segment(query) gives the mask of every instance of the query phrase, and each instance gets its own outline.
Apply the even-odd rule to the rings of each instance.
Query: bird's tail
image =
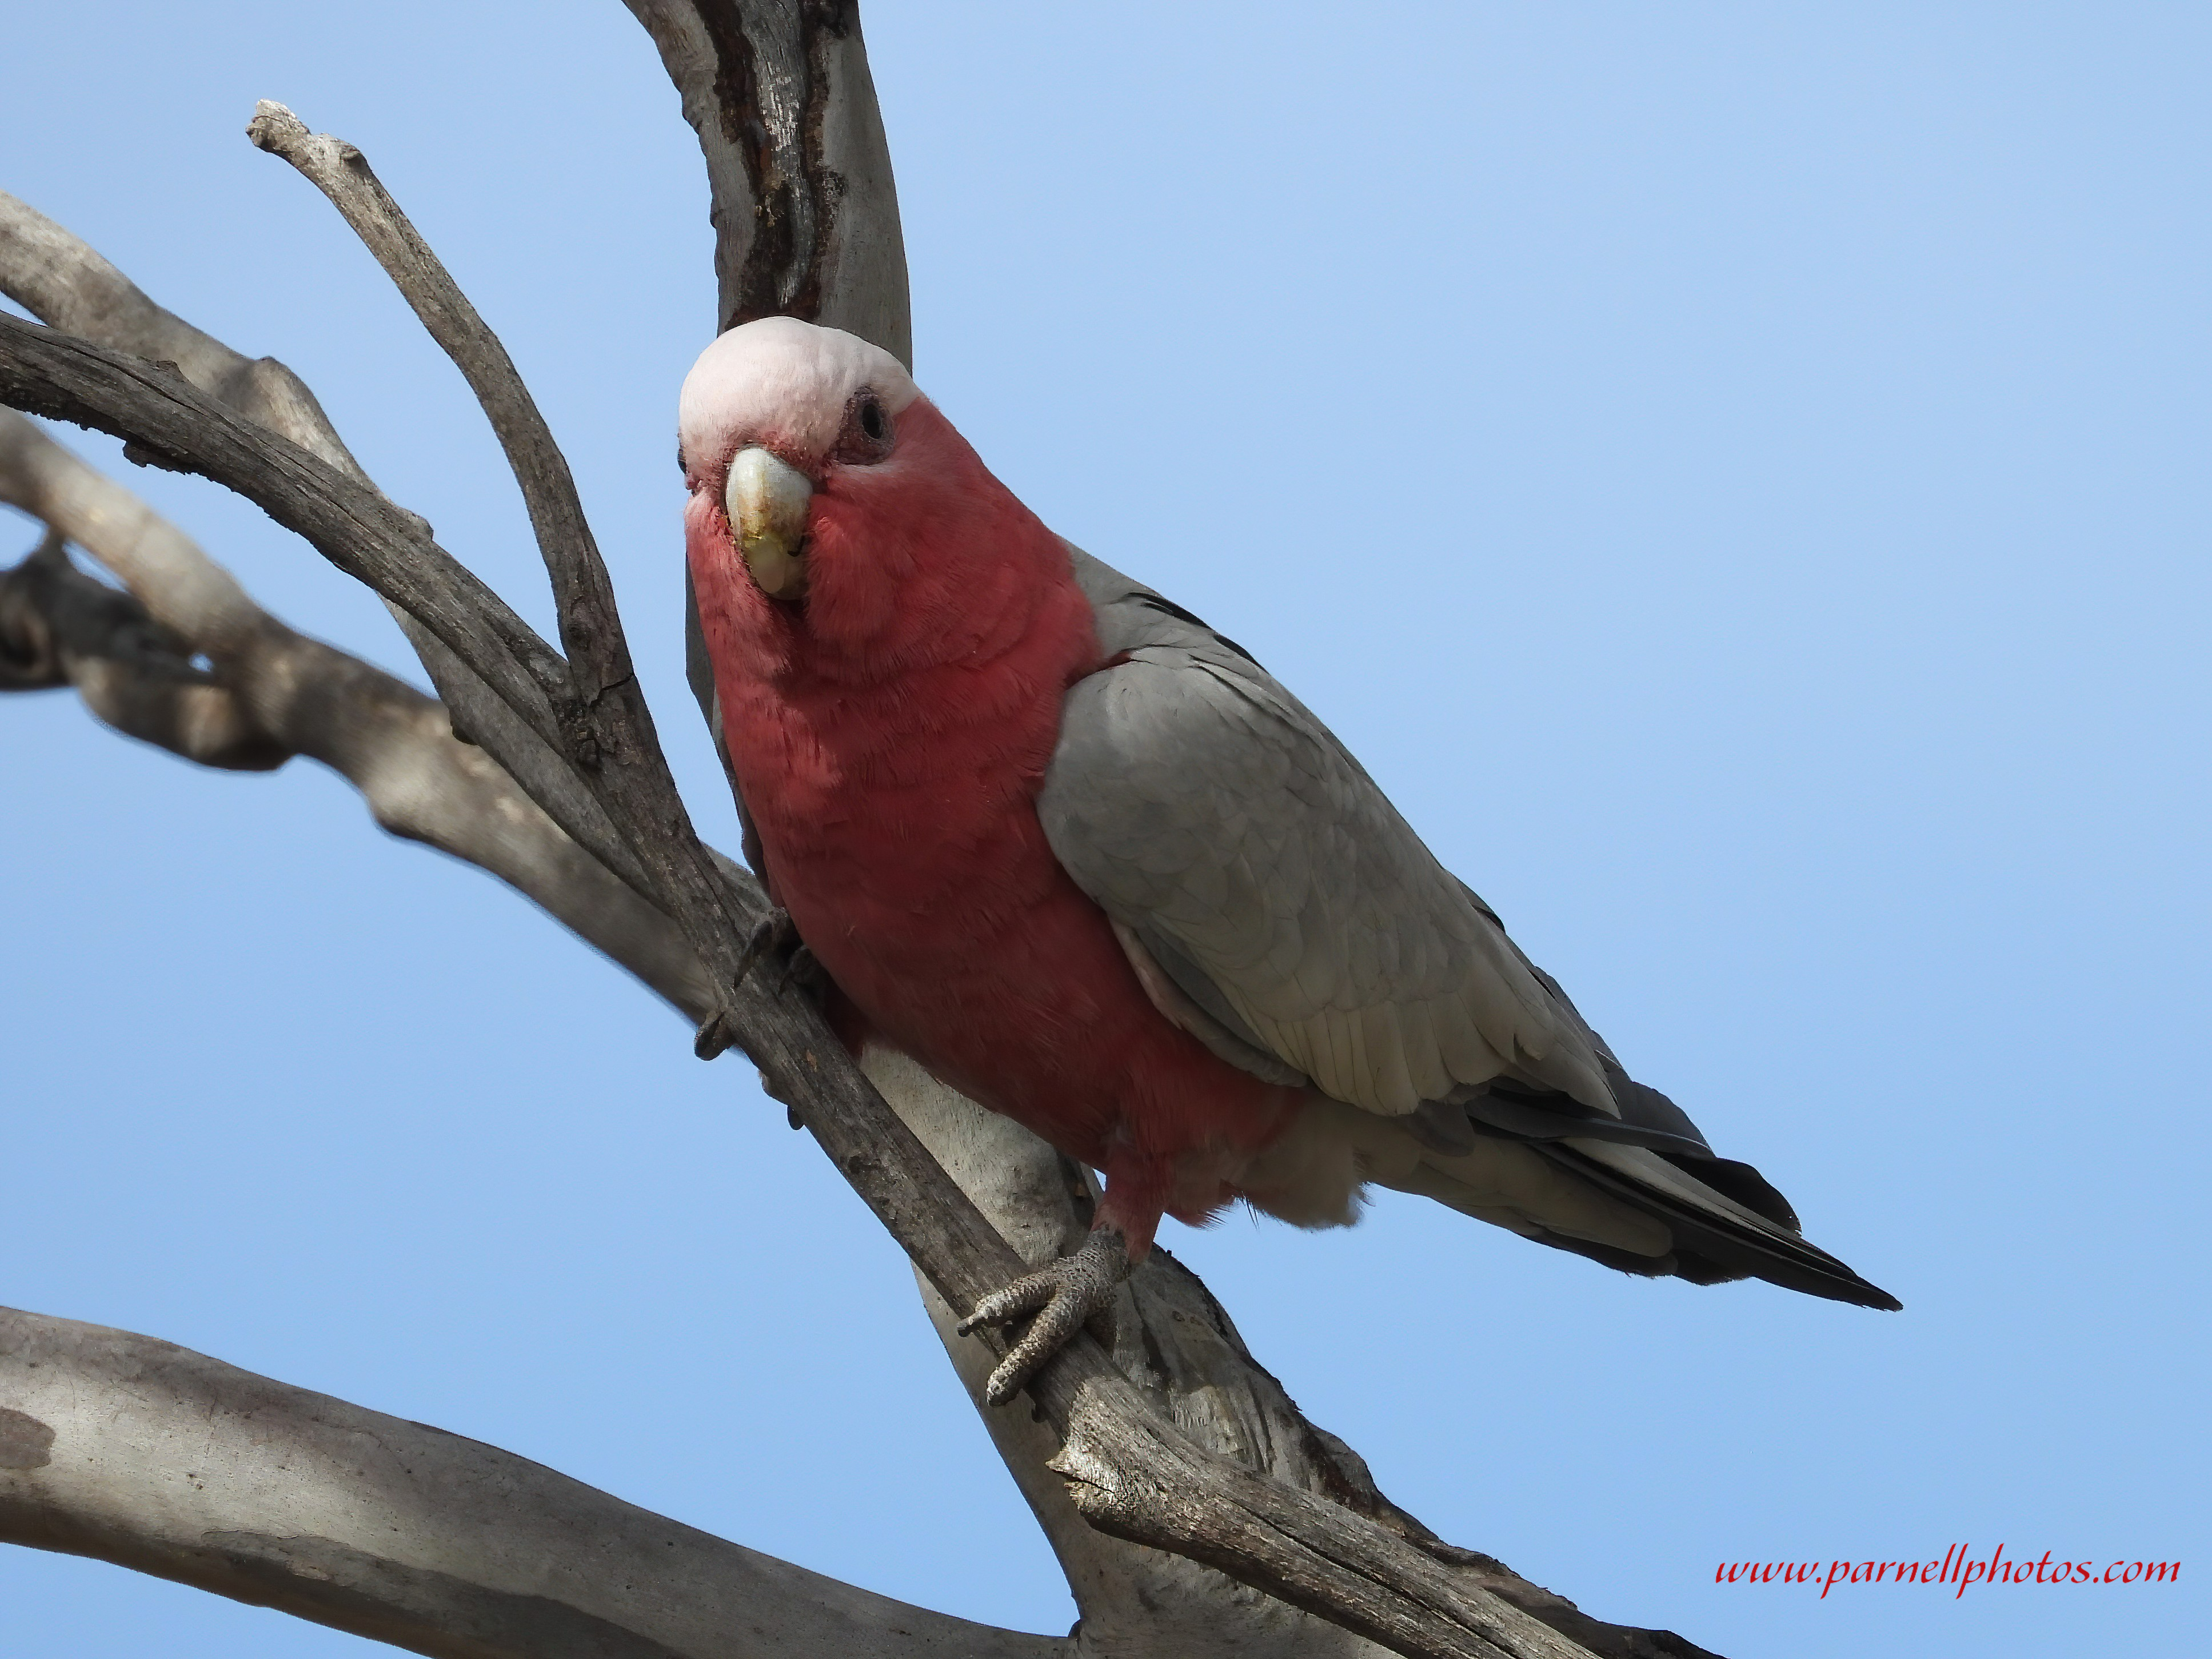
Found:
[[[1528,1143],[1540,1156],[1668,1228],[1674,1244],[1669,1255],[1656,1261],[1608,1251],[1598,1259],[1633,1272],[1672,1274],[1705,1284],[1753,1277],[1811,1295],[1887,1310],[1901,1310],[1902,1304],[1832,1255],[1804,1240],[1788,1203],[1749,1165],[1717,1158],[1666,1155],[1649,1148],[1579,1138]],[[1547,1237],[1542,1241],[1591,1254],[1575,1240]]]

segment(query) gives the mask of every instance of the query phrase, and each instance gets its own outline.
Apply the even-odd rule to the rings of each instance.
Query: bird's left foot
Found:
[[[978,1303],[957,1328],[963,1336],[981,1324],[1004,1324],[1035,1310],[1037,1316],[988,1379],[984,1392],[988,1405],[1003,1405],[1013,1397],[1036,1370],[1067,1342],[1095,1315],[1108,1308],[1132,1269],[1124,1236],[1115,1227],[1096,1229],[1076,1255],[1058,1259],[1036,1272],[1021,1277]]]
[[[781,966],[774,989],[779,997],[793,982],[817,997],[828,981],[828,975],[803,939],[788,913],[778,906],[755,928],[740,958],[737,976],[741,981],[757,963],[780,959]]]
[[[781,963],[772,994],[780,998],[793,981],[818,1000],[830,983],[829,975],[801,939],[788,913],[777,906],[753,930],[737,964],[736,982],[740,986],[755,967],[770,960]],[[710,1060],[738,1042],[727,1009],[718,1009],[702,1024],[695,1036],[694,1050],[699,1060]],[[793,1128],[799,1127],[795,1108],[792,1109]]]

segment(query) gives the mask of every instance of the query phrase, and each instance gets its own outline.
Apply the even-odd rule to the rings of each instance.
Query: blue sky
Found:
[[[1905,1301],[1884,1316],[1752,1285],[1641,1284],[1395,1196],[1352,1232],[1310,1236],[1243,1218],[1162,1236],[1222,1296],[1258,1354],[1413,1514],[1612,1619],[1673,1628],[1729,1656],[2182,1651],[2205,1620],[2203,1032],[2207,969],[2208,19],[2185,6],[1407,6],[1349,25],[1345,8],[872,4],[866,15],[904,204],[921,382],[1048,523],[1235,634],[1324,717],[1630,1063],[1793,1198],[1810,1235]],[[0,1213],[0,1302],[150,1332],[281,1378],[495,1443],[754,1547],[974,1619],[1055,1631],[1073,1616],[1054,1567],[942,1361],[893,1247],[733,1055],[706,1067],[652,999],[487,877],[377,833],[343,784],[303,763],[267,778],[210,775],[111,736],[59,695],[1,701],[9,1194]],[[510,347],[571,455],[694,811],[729,847],[732,815],[681,685],[674,389],[713,323],[702,169],[645,35],[616,3],[514,4],[42,6],[12,18],[0,177],[200,326],[301,371],[374,477],[535,619],[550,610],[514,487],[464,388],[319,196],[240,135],[258,96],[360,143]],[[0,1552],[0,1648],[14,1659],[366,1653],[357,1640],[87,1561]],[[288,621],[394,666],[412,667],[380,606],[246,506],[65,433],[194,532]],[[1715,1585],[1723,1560],[1936,1557],[1953,1542],[2065,1559],[2182,1559],[2179,1586],[1942,1592]]]

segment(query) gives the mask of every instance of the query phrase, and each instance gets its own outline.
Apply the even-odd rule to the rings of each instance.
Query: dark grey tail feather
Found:
[[[1887,1310],[1899,1310],[1903,1304],[1834,1257],[1801,1239],[1768,1234],[1698,1210],[1667,1194],[1648,1188],[1568,1146],[1532,1140],[1532,1149],[1626,1204],[1665,1223],[1675,1243],[1671,1266],[1657,1269],[1703,1284],[1752,1276],[1814,1296]],[[1580,1242],[1547,1238],[1544,1241],[1604,1261],[1608,1259]],[[1684,1170],[1694,1179],[1706,1180],[1705,1165]],[[1627,1267],[1626,1271],[1649,1273],[1650,1267]]]
[[[1468,1131],[1519,1141],[1583,1137],[1644,1147],[1667,1157],[1709,1157],[1710,1149],[1703,1141],[1649,1125],[1603,1115],[1560,1093],[1534,1094],[1486,1085],[1468,1091],[1463,1100],[1434,1103],[1441,1111],[1464,1115]]]
[[[1655,1149],[1668,1163],[1733,1201],[1792,1232],[1802,1232],[1800,1220],[1784,1196],[1749,1164],[1714,1157],[1692,1158],[1678,1156],[1663,1149]]]
[[[1617,1248],[1544,1231],[1532,1236],[1534,1242],[1577,1255],[1630,1275],[1651,1278],[1677,1277],[1699,1285],[1738,1281],[1752,1275],[1729,1271],[1695,1255],[1685,1255],[1679,1251],[1658,1257],[1642,1256]]]
[[[1658,1278],[1678,1276],[1679,1261],[1674,1254],[1657,1257],[1644,1256],[1614,1247],[1545,1231],[1530,1236],[1534,1242],[1577,1255],[1620,1272],[1638,1276]]]
[[[1511,1139],[1553,1139],[1578,1136],[1644,1146],[1678,1163],[1684,1158],[1703,1159],[1712,1157],[1709,1143],[1686,1113],[1665,1094],[1629,1078],[1595,1033],[1590,1033],[1620,1115],[1610,1116],[1559,1091],[1534,1089],[1505,1079],[1455,1090],[1441,1103],[1431,1103],[1439,1110],[1463,1109],[1473,1132],[1498,1133]]]

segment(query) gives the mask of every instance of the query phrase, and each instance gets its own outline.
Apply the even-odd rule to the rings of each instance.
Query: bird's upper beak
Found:
[[[771,599],[793,602],[805,596],[807,577],[805,542],[812,486],[806,476],[762,447],[740,450],[732,462],[726,487],[726,507],[732,531],[755,583]]]

